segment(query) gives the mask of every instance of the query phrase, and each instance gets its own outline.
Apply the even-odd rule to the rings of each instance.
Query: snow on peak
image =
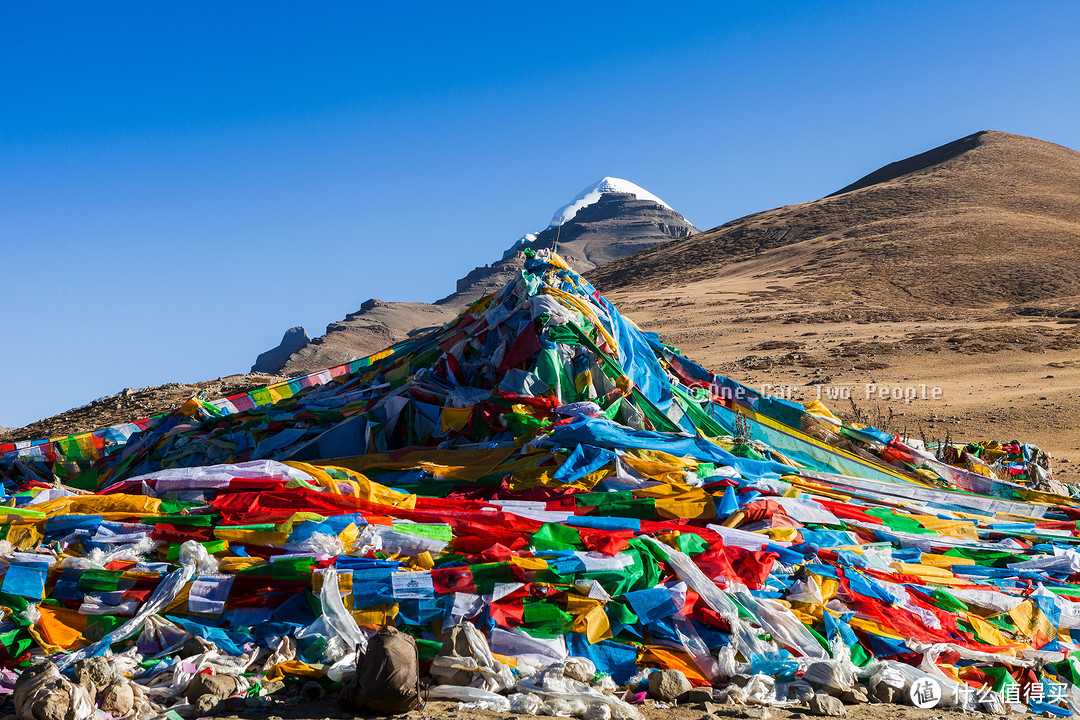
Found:
[[[560,226],[570,220],[583,208],[599,201],[600,197],[606,193],[621,193],[632,194],[640,200],[648,200],[671,209],[666,203],[656,196],[630,181],[618,178],[605,177],[598,182],[584,189],[568,204],[556,211],[548,228],[554,228]]]
[[[537,239],[537,233],[528,233],[518,240],[508,249],[503,254],[503,259],[504,259],[513,255],[520,250],[528,246]]]

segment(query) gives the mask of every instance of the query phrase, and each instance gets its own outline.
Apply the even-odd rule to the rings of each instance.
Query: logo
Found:
[[[925,709],[935,707],[940,701],[942,697],[942,692],[940,684],[934,679],[927,677],[923,677],[915,681],[912,685],[909,691],[909,696],[911,701],[914,706]]]

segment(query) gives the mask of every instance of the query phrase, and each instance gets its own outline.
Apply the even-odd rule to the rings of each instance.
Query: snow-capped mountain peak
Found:
[[[581,209],[597,202],[604,193],[624,193],[634,195],[640,200],[646,200],[654,202],[666,208],[671,209],[666,203],[656,196],[637,185],[627,180],[613,177],[606,177],[584,189],[569,203],[556,211],[548,228],[554,228],[560,226],[572,219]]]

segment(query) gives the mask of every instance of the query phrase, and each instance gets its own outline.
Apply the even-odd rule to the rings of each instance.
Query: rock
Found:
[[[847,712],[845,706],[839,699],[824,693],[817,693],[808,702],[809,713],[820,716],[845,716]]]
[[[64,685],[56,685],[48,696],[30,705],[30,712],[36,720],[67,720],[70,707],[70,696],[68,687]]]
[[[97,656],[81,660],[73,664],[72,669],[75,680],[90,694],[91,698],[96,698],[97,693],[112,685],[112,669],[106,657]]]
[[[199,655],[206,652],[209,648],[198,638],[193,636],[186,639],[178,652],[179,657],[188,658],[195,655]]]
[[[192,678],[184,695],[189,702],[193,702],[202,696],[209,694],[220,700],[227,698],[236,693],[238,686],[237,680],[233,676],[217,674],[213,675],[201,673]]]
[[[250,372],[276,373],[292,354],[309,344],[310,340],[303,327],[293,327],[286,331],[280,343],[274,348],[260,354]]]
[[[648,677],[648,691],[650,696],[657,700],[668,702],[674,701],[684,693],[692,689],[691,685],[683,672],[674,669],[655,670]]]
[[[807,667],[801,679],[818,690],[839,697],[850,681],[842,677],[838,668],[832,664],[824,662],[814,662]]]
[[[31,684],[31,680],[45,672],[55,671],[55,666],[52,662],[46,661],[32,666],[22,671],[15,682],[13,690],[13,699],[16,703],[20,703],[20,696],[25,694],[27,686]]]
[[[769,720],[771,715],[768,709],[763,707],[750,707],[739,713],[738,718],[746,718],[752,720]]]
[[[462,686],[471,684],[473,672],[449,667],[440,662],[440,658],[459,658],[472,657],[472,651],[468,641],[468,636],[463,627],[459,625],[452,628],[447,635],[439,652],[429,671],[431,676],[438,684]]]
[[[98,700],[98,705],[100,709],[115,717],[123,716],[130,712],[134,706],[134,692],[129,682],[119,681],[108,686],[101,694]]]
[[[17,717],[31,717],[35,720],[66,720],[72,708],[72,695],[83,695],[83,689],[61,676],[53,663],[47,661],[31,667],[22,672],[15,682],[12,693],[12,699]]]
[[[212,694],[207,693],[200,696],[194,701],[193,705],[197,716],[203,716],[212,715],[217,709],[221,703],[221,699]]]
[[[777,688],[779,694],[780,688],[785,688],[785,695],[779,699],[784,699],[801,703],[807,702],[816,692],[812,686],[799,680],[795,680],[785,684]]]
[[[862,704],[870,702],[867,690],[863,685],[854,685],[851,689],[840,694],[840,699],[846,704],[852,705],[855,704]]]
[[[682,704],[697,704],[709,702],[713,701],[713,693],[711,688],[707,687],[694,687],[684,693],[678,697],[678,702]]]
[[[901,689],[895,687],[884,681],[871,683],[869,697],[875,701],[880,703],[891,704],[900,704],[903,702],[905,695]]]
[[[262,690],[265,695],[271,695],[281,690],[285,687],[285,683],[282,681],[268,681],[261,684]]]
[[[706,702],[704,708],[707,714],[719,714],[723,712],[723,705],[711,702]]]

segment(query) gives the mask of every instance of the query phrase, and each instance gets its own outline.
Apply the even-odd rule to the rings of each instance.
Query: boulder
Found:
[[[72,683],[59,674],[55,664],[51,662],[44,662],[25,670],[16,681],[13,689],[12,698],[17,716],[22,720],[67,720],[89,716],[93,711],[93,705],[88,693],[80,685]]]
[[[67,687],[59,685],[50,692],[48,696],[33,703],[30,708],[31,713],[35,720],[67,720],[71,702],[70,694]]]
[[[811,714],[821,716],[832,716],[836,717],[845,716],[847,711],[841,700],[825,693],[817,693],[808,702],[808,709]]]
[[[806,702],[816,694],[815,690],[810,684],[796,680],[780,686],[785,688],[784,696],[779,698],[801,703]]]
[[[900,673],[890,668],[886,668],[874,674],[868,683],[869,697],[877,702],[903,704],[909,699],[905,691],[905,679]]]
[[[219,700],[230,697],[237,692],[238,686],[237,679],[229,675],[211,674],[198,674],[193,677],[188,686],[185,695],[189,702],[194,702],[204,695],[211,695]]]
[[[888,704],[902,704],[905,697],[906,697],[903,691],[885,683],[879,683],[874,686],[870,695],[876,702]]]
[[[807,667],[801,679],[818,690],[829,694],[838,697],[844,692],[850,689],[852,684],[849,676],[833,663],[823,662],[814,662]]]
[[[119,717],[127,714],[133,709],[135,700],[134,693],[130,683],[123,681],[118,681],[108,686],[99,696],[98,705],[100,709],[115,717]]]
[[[221,704],[221,699],[211,694],[207,693],[200,696],[192,703],[196,716],[201,717],[211,715],[215,713]]]
[[[458,669],[451,664],[439,661],[440,658],[471,658],[473,654],[464,627],[459,625],[450,629],[436,658],[429,671],[432,678],[439,684],[461,686],[467,686],[472,682],[473,672],[468,670]]]
[[[666,702],[672,702],[676,700],[682,695],[693,688],[683,672],[674,669],[655,670],[648,677],[648,691],[651,698]]]
[[[96,698],[97,694],[111,685],[113,681],[112,668],[106,658],[101,656],[86,658],[76,662],[72,665],[72,671],[76,682],[83,687],[92,698]]]
[[[709,702],[713,701],[713,693],[711,687],[694,687],[685,692],[677,698],[679,703],[684,704],[697,704]]]
[[[869,698],[866,687],[857,684],[850,689],[840,694],[840,699],[847,705],[869,703]]]
[[[742,673],[733,675],[730,679],[728,683],[741,687],[746,687],[752,679],[753,675]]]

